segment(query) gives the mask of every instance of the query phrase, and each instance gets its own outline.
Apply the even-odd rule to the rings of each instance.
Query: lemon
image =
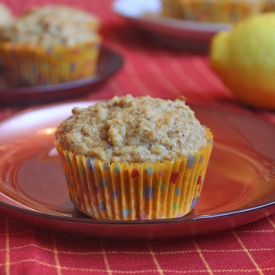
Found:
[[[275,13],[264,13],[262,14],[253,16],[243,20],[238,23],[230,30],[226,32],[221,32],[216,34],[211,41],[210,54],[209,58],[211,67],[221,79],[231,90],[236,97],[244,103],[257,108],[262,108],[275,110]]]

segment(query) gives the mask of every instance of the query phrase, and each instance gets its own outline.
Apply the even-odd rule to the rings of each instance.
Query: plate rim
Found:
[[[49,103],[47,100],[47,96],[51,96],[57,94],[55,98],[58,98],[58,93],[62,93],[67,91],[71,91],[75,89],[83,89],[90,86],[95,85],[99,85],[108,80],[108,78],[112,76],[118,72],[122,68],[124,63],[124,59],[122,55],[118,52],[107,46],[103,45],[102,44],[98,63],[103,61],[106,56],[110,56],[113,58],[109,62],[113,64],[104,67],[107,67],[100,73],[95,76],[89,78],[73,81],[66,82],[58,84],[44,85],[39,86],[15,87],[16,88],[9,87],[6,89],[0,89],[1,104],[8,103],[14,103],[14,99],[17,97],[21,97],[30,95],[35,98],[42,97],[44,96],[45,104]],[[29,99],[25,99],[26,103]],[[93,90],[91,88],[91,93]],[[100,67],[97,68],[100,69]],[[18,101],[21,102],[21,100]]]

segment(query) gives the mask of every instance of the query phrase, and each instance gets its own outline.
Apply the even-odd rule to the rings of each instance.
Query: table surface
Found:
[[[85,236],[70,235],[63,232],[50,231],[35,227],[2,211],[0,211],[0,274],[137,274],[269,274],[275,274],[275,215],[269,216],[258,221],[230,230],[199,236],[153,240],[116,240],[96,239]],[[101,19],[103,24],[101,32],[104,38],[104,45],[111,48],[121,54],[124,58],[124,64],[122,69],[100,88],[84,96],[75,98],[72,100],[99,100],[129,94],[136,96],[148,95],[170,99],[174,99],[183,94],[189,103],[233,105],[238,108],[247,109],[247,107],[239,104],[228,90],[211,70],[209,66],[207,53],[193,52],[189,50],[169,48],[158,43],[144,33],[136,29],[113,13],[111,7],[112,1],[108,0],[54,0],[27,0],[23,1],[11,0],[5,0],[17,16],[26,8],[41,4],[58,3],[83,8],[98,15]],[[0,121],[29,107],[42,106],[44,102],[34,102],[29,105],[7,105],[0,104]],[[275,113],[261,110],[252,110],[256,115],[275,123]]]

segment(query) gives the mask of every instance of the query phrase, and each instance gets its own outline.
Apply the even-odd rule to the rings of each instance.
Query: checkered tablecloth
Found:
[[[202,236],[172,239],[123,241],[119,240],[102,240],[89,238],[82,236],[75,236],[46,231],[36,228],[1,214],[0,239],[0,274],[121,274],[225,274],[274,274],[275,270],[275,215],[236,229]]]
[[[14,275],[19,274],[56,274],[60,275],[75,274],[106,274],[110,275],[137,274],[235,274],[275,274],[275,214],[250,224],[230,230],[199,236],[170,239],[146,240],[102,240],[80,235],[72,235],[48,230],[31,225],[10,215],[0,212],[0,274]],[[168,48],[156,43],[142,32],[133,28],[129,23],[122,20],[111,11],[111,0],[57,0],[53,1],[47,0],[4,0],[14,10],[15,14],[20,14],[27,7],[52,3],[59,3],[84,8],[99,15],[103,23],[102,32],[104,39],[104,44],[118,52],[124,57],[124,67],[103,86],[97,90],[76,100],[95,100],[106,99],[116,95],[120,96],[129,93],[135,96],[139,96],[148,94],[152,96],[173,99],[183,94],[189,102],[196,102],[208,104],[238,104],[230,92],[219,80],[209,67],[207,54]],[[0,121],[30,106],[11,106],[5,105],[0,107]],[[264,111],[254,112],[275,124],[275,113]],[[32,102],[31,106],[37,105]]]

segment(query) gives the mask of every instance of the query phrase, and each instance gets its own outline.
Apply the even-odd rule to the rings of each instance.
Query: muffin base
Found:
[[[67,182],[68,190],[72,201],[79,210],[89,216],[96,219],[113,220],[140,220],[174,218],[181,217],[189,213],[194,207],[200,195],[202,188],[208,163],[211,153],[213,145],[213,136],[209,129],[207,129],[207,134],[208,144],[199,151],[187,157],[183,156],[173,161],[168,161],[151,163],[133,164],[115,162],[111,164],[108,162],[103,162],[67,151],[59,141],[55,141],[54,143],[60,157]]]
[[[167,17],[180,18],[180,19],[203,22],[234,23],[251,15],[259,13],[263,11],[264,7],[263,1],[243,0],[244,1],[234,0],[209,0],[211,1],[199,0],[163,0],[162,3],[163,11],[163,15]],[[170,7],[168,1],[169,3],[170,2]]]
[[[12,86],[24,85],[35,86],[55,84],[87,78],[94,76],[96,72],[97,62],[99,57],[101,42],[100,36],[95,36],[94,41],[83,43],[68,47],[69,46],[58,46],[46,47],[39,45],[31,45],[23,44],[13,45],[10,43],[6,43],[0,44],[0,54],[3,66],[3,72],[5,80]]]

